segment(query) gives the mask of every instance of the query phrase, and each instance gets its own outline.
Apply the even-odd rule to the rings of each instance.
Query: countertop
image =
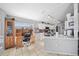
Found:
[[[46,38],[51,39],[67,39],[74,40],[75,38],[74,37],[70,37],[62,35],[58,35],[60,36],[44,36],[44,39],[48,39]]]

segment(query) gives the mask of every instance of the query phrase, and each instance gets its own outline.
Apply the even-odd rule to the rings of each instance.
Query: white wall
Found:
[[[0,10],[0,53],[3,49],[4,51],[4,21],[6,14],[7,16],[6,12],[1,9]]]
[[[7,14],[4,10],[0,8],[0,16],[6,16]]]
[[[39,21],[30,20],[32,19],[27,19],[15,16],[13,16],[15,19],[15,21],[24,22],[33,24],[37,24],[38,22]]]

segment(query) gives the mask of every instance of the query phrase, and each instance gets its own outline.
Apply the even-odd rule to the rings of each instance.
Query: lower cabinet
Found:
[[[5,49],[14,47],[15,46],[14,42],[14,38],[12,36],[10,37],[6,37],[5,44]]]
[[[23,47],[22,40],[22,36],[16,36],[16,48]]]

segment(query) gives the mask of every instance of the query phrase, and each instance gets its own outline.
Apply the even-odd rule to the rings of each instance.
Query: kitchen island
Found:
[[[76,40],[76,39],[72,37],[69,37],[62,35],[57,36],[59,37],[55,36],[44,36],[44,38],[45,50],[48,51],[57,53],[62,54],[73,55],[77,55],[77,50],[78,52],[77,48],[78,50],[78,40]]]

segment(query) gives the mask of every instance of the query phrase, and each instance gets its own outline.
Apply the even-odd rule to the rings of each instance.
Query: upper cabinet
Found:
[[[73,29],[74,27],[74,16],[71,16],[71,13],[68,13],[66,16],[67,20],[65,22],[65,30],[68,29]]]

